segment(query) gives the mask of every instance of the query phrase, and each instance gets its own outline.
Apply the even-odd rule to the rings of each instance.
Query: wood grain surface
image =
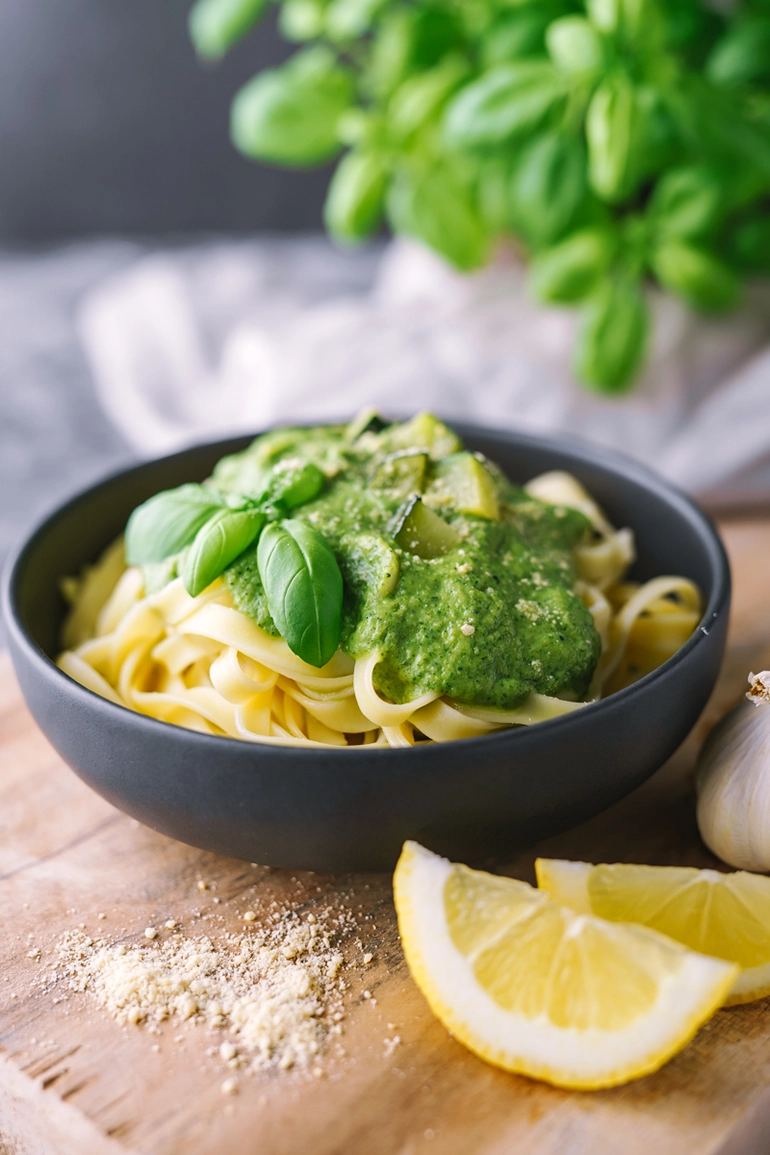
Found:
[[[456,1043],[433,1017],[406,971],[398,942],[389,875],[330,876],[270,870],[196,851],[142,827],[93,794],[67,769],[38,731],[23,704],[6,655],[0,658],[0,1155],[300,1155],[423,1155],[729,1155],[759,1155],[770,1150],[770,1000],[720,1011],[685,1050],[658,1073],[611,1092],[568,1093],[488,1067]],[[261,919],[273,903],[310,910],[331,905],[352,910],[359,926],[346,946],[349,1009],[343,1034],[322,1059],[322,1078],[294,1071],[242,1076],[236,1098],[220,1092],[227,1069],[212,1047],[221,1040],[205,1026],[167,1021],[156,1037],[140,1026],[121,1026],[60,974],[54,979],[55,945],[64,932],[80,927],[115,942],[141,942],[144,928],[174,917],[189,934],[240,930],[247,905]],[[749,669],[770,667],[769,521],[729,522],[722,527],[733,565],[736,591],[728,655],[718,688],[695,732],[674,758],[633,795],[589,823],[536,848],[538,853],[595,860],[714,865],[695,828],[691,775],[695,751],[709,725],[740,695]],[[505,872],[532,880],[535,849],[505,865]],[[363,966],[362,950],[373,953],[371,965]]]

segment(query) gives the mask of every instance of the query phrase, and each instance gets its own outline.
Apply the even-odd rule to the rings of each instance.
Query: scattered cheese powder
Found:
[[[333,916],[329,911],[303,919],[295,912],[284,914],[270,924],[238,934],[226,934],[216,943],[206,936],[187,937],[179,933],[136,945],[112,944],[77,931],[67,933],[57,945],[62,967],[76,989],[87,991],[120,1023],[144,1024],[150,1027],[171,1018],[196,1020],[237,1035],[237,1049],[224,1043],[220,1052],[238,1065],[255,1069],[304,1067],[314,1062],[329,1033],[340,1034],[344,1010],[342,992],[347,986],[339,974],[344,962],[338,946],[342,931],[356,926],[351,914]]]

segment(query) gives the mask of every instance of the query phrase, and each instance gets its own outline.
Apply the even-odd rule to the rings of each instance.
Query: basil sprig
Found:
[[[321,667],[329,661],[339,645],[342,603],[342,577],[334,554],[323,536],[304,521],[284,520],[289,512],[314,499],[322,489],[326,477],[314,463],[306,463],[294,469],[276,469],[262,493],[255,498],[235,493],[222,493],[207,485],[189,484],[155,495],[132,512],[126,531],[126,556],[130,565],[145,565],[162,562],[187,549],[182,571],[183,584],[190,595],[196,597],[261,536],[258,553],[258,564],[272,617],[292,651],[309,664]]]
[[[323,536],[306,522],[293,519],[268,525],[260,537],[257,554],[259,573],[265,589],[269,611],[279,631],[293,652],[310,665],[321,667],[331,659],[340,643],[343,583],[336,557]]]
[[[135,509],[128,520],[125,536],[125,547],[127,562],[132,565],[143,565],[160,562],[179,552],[192,542],[201,528],[221,508],[222,500],[219,494],[200,484],[186,484],[177,488],[159,493]]]

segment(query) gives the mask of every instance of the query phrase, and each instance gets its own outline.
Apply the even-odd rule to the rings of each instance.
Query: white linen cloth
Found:
[[[103,409],[132,446],[145,456],[168,452],[191,442],[258,430],[280,422],[302,423],[347,417],[368,403],[397,416],[428,407],[447,417],[536,432],[566,432],[629,452],[691,491],[736,501],[770,497],[770,283],[752,286],[739,313],[705,320],[657,291],[649,295],[655,319],[653,348],[643,378],[628,396],[608,399],[577,386],[569,369],[578,317],[573,310],[544,308],[526,297],[524,267],[505,254],[481,274],[458,275],[427,250],[403,240],[347,257],[364,271],[341,289],[323,269],[342,260],[322,238],[217,243],[146,255],[90,291],[81,303],[77,324]]]

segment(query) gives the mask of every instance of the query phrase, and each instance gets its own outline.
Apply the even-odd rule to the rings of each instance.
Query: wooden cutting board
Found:
[[[650,1155],[753,1155],[770,1151],[770,1000],[720,1011],[687,1048],[661,1071],[625,1087],[600,1093],[568,1093],[488,1067],[456,1043],[433,1017],[406,971],[398,941],[388,875],[331,876],[273,871],[197,851],[144,828],[90,792],[63,764],[37,729],[22,702],[7,656],[0,659],[0,1155],[252,1155],[408,1155]],[[50,977],[59,936],[77,927],[116,942],[141,941],[144,928],[173,916],[190,934],[242,928],[240,915],[248,905],[261,920],[274,902],[311,908],[335,903],[353,911],[359,928],[348,949],[349,1009],[341,1042],[322,1061],[323,1077],[284,1071],[240,1077],[237,1097],[223,1096],[220,1086],[227,1072],[206,1026],[167,1022],[156,1037],[143,1027],[119,1025],[85,993],[71,990],[66,977]],[[743,690],[748,670],[770,667],[770,521],[751,520],[722,525],[734,568],[735,601],[728,657],[718,689],[693,737],[651,781],[600,817],[537,848],[540,853],[591,860],[714,865],[696,835],[691,780],[694,753],[707,727]],[[506,866],[506,872],[533,881],[534,849]],[[374,956],[368,967],[361,962],[363,948]]]

